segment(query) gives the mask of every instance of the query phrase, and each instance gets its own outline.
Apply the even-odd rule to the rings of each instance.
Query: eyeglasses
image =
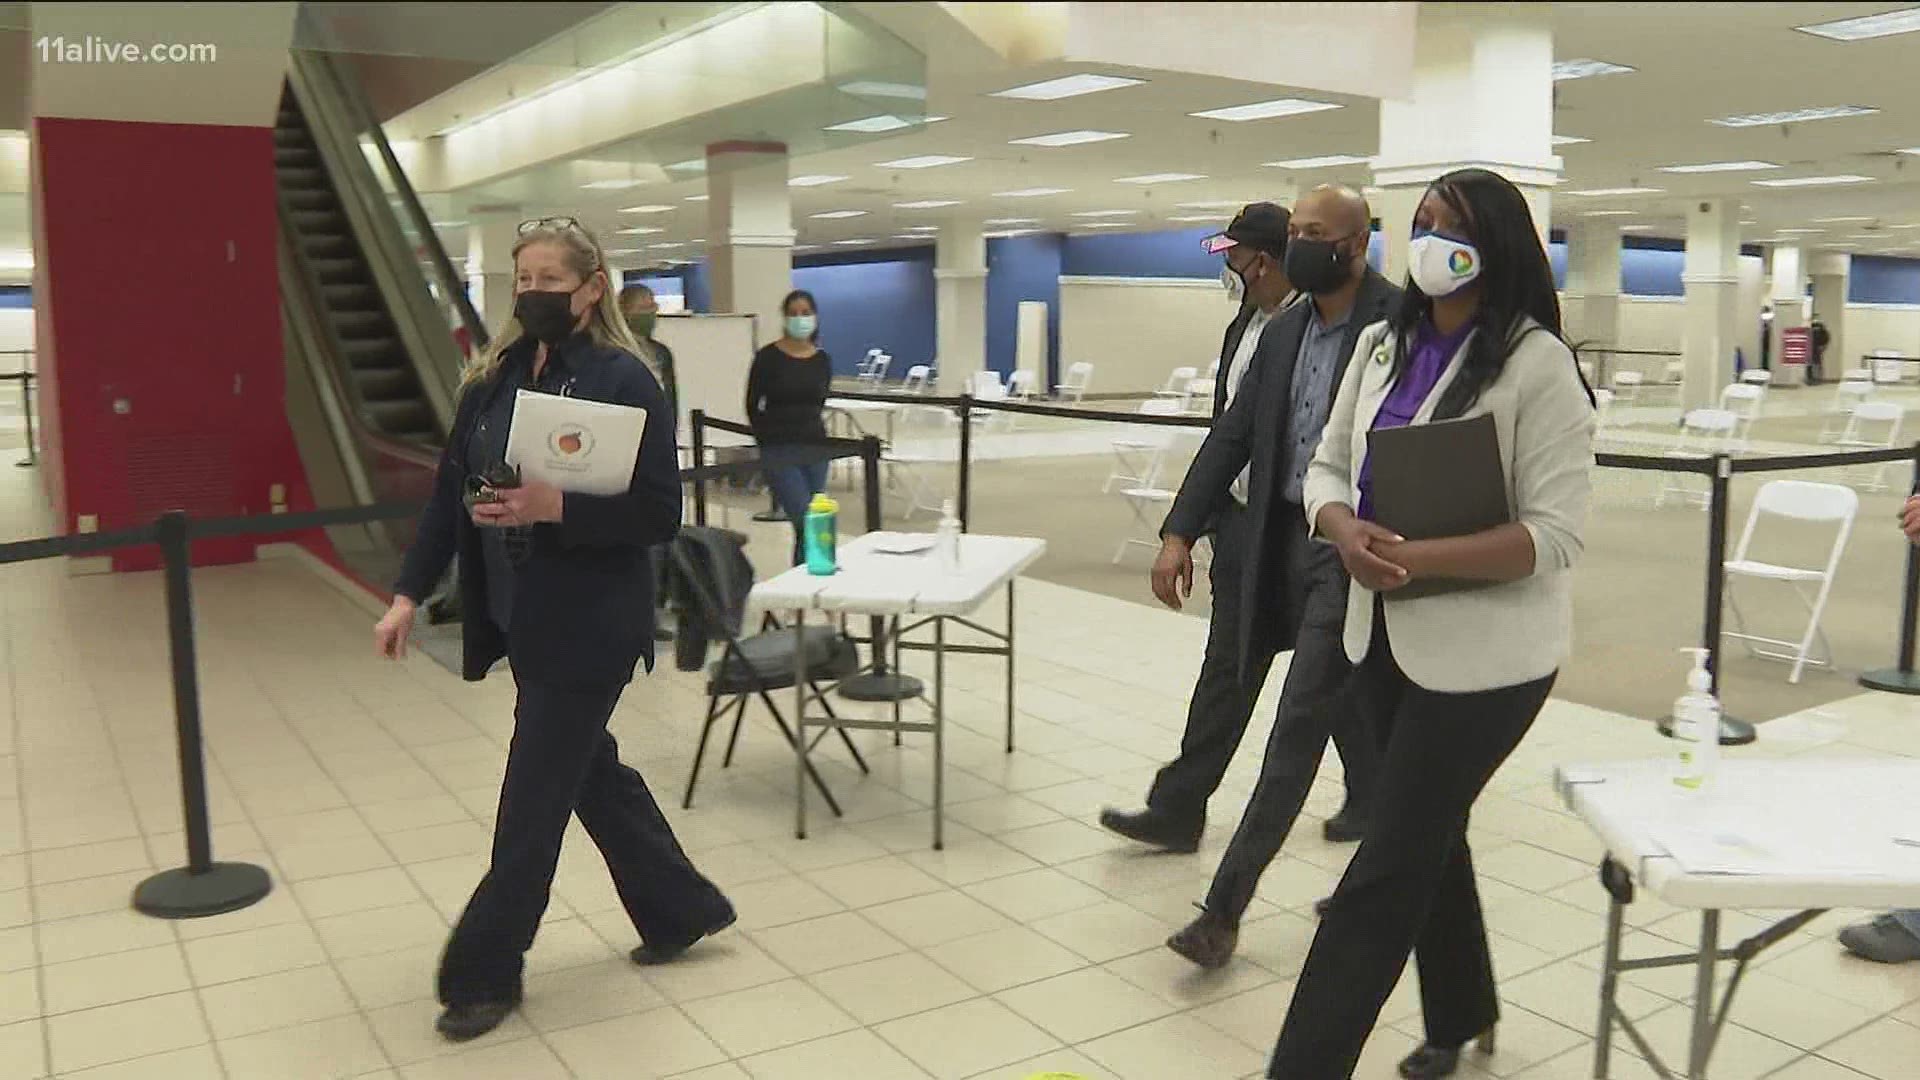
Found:
[[[524,236],[532,232],[549,230],[556,231],[565,231],[569,230],[585,232],[578,219],[570,216],[558,216],[532,219],[520,222],[517,228],[518,235]]]

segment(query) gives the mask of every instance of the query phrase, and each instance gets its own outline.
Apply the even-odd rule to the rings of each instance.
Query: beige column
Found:
[[[766,343],[780,336],[780,300],[792,288],[791,254],[795,239],[788,182],[788,153],[783,143],[725,142],[707,147],[708,204],[710,221],[707,255],[713,312],[752,314],[756,322],[755,342]]]
[[[1567,229],[1567,273],[1565,295],[1565,314],[1568,340],[1603,346],[1619,346],[1619,292],[1621,265],[1621,230],[1606,219],[1586,219]]]
[[[512,249],[517,237],[517,228],[522,215],[517,211],[469,213],[468,227],[468,245],[465,270],[470,293],[483,322],[494,332],[512,316],[514,273]]]
[[[1727,383],[1734,378],[1734,353],[1740,339],[1738,259],[1740,240],[1740,209],[1737,199],[1703,199],[1688,205],[1685,237],[1682,405],[1688,409],[1712,406]]]
[[[1824,379],[1838,380],[1845,370],[1863,365],[1860,358],[1848,352],[1845,340],[1846,303],[1849,283],[1851,255],[1844,252],[1818,252],[1813,255],[1809,263],[1812,292],[1811,308],[1807,322],[1818,316],[1830,333],[1831,339],[1824,355]]]
[[[937,367],[942,393],[957,393],[969,384],[973,375],[985,369],[986,293],[987,268],[982,227],[976,222],[948,222],[941,227],[936,238],[935,280],[936,284]]]

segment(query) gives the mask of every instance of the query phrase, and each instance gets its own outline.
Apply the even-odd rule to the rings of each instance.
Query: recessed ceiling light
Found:
[[[1873,177],[1855,174],[1839,174],[1826,176],[1789,178],[1749,181],[1759,186],[1776,187],[1805,187],[1835,185],[1871,182]]]
[[[1183,209],[1230,209],[1237,210],[1247,205],[1248,200],[1211,200],[1209,201],[1193,201],[1176,203],[1177,207]]]
[[[1635,211],[1621,209],[1610,209],[1608,210],[1599,210],[1582,212],[1584,217],[1630,216],[1633,215]]]
[[[1829,217],[1810,218],[1810,222],[1817,224],[1850,223],[1866,222],[1874,220],[1871,216],[1835,216]]]
[[[637,186],[643,182],[637,179],[629,178],[625,179],[604,179],[587,182],[580,185],[582,189],[591,190],[619,190]]]
[[[1782,234],[1815,234],[1824,232],[1827,230],[1812,228],[1778,228],[1775,233]]]
[[[835,246],[850,246],[871,244],[875,241],[870,238],[855,238],[832,241]]]
[[[1172,222],[1190,223],[1195,222],[1218,222],[1222,220],[1222,215],[1214,214],[1195,214],[1193,215],[1179,215],[1169,216],[1165,220]]]
[[[697,194],[685,197],[684,201],[697,202],[704,202],[709,200],[710,196],[706,194]]]
[[[1768,170],[1780,168],[1779,164],[1755,160],[1743,160],[1667,166],[1659,167],[1657,171],[1680,174],[1707,173]]]
[[[1207,178],[1205,174],[1198,174],[1174,172],[1167,172],[1116,178],[1113,182],[1144,185],[1179,182],[1203,179]]]
[[[1646,231],[1650,230],[1654,227],[1649,224],[1628,224],[1620,226],[1622,231]]]
[[[912,122],[890,114],[884,114],[827,126],[823,130],[841,132],[876,133],[897,130],[912,126]]]
[[[1557,61],[1552,65],[1552,78],[1556,81],[1564,81],[1599,76],[1635,72],[1633,67],[1595,59],[1580,58]]]
[[[828,220],[847,219],[866,215],[869,211],[853,209],[846,209],[812,214],[811,218]]]
[[[1120,139],[1130,137],[1129,133],[1081,129],[1082,130],[1065,131],[1010,140],[1009,145],[1028,145],[1046,147],[1060,147]]]
[[[617,235],[654,235],[667,231],[662,227],[635,226],[616,230]]]
[[[1101,210],[1074,212],[1071,216],[1079,218],[1097,218],[1131,216],[1137,214],[1138,210],[1126,209],[1115,209],[1111,210]]]
[[[1088,222],[1080,224],[1079,228],[1126,228],[1133,227],[1133,223],[1127,222]]]
[[[1040,219],[1024,218],[993,218],[984,220],[982,224],[989,225],[1008,226],[1017,225],[1038,224]]]
[[[705,158],[696,158],[666,165],[664,168],[669,171],[690,172],[705,172],[707,165]]]
[[[1635,195],[1661,193],[1663,189],[1647,187],[1618,187],[1567,191],[1562,194],[1578,197],[1602,197]]]
[[[1836,41],[1851,42],[1913,32],[1920,29],[1920,7],[1916,7],[1796,27],[1799,31]]]
[[[1296,98],[1283,98],[1267,101],[1190,113],[1193,117],[1235,122],[1250,121],[1323,111],[1341,108],[1341,104]]]
[[[910,84],[864,80],[842,84],[838,87],[842,92],[857,96],[911,100],[925,100],[927,94],[925,86]]]
[[[961,163],[973,160],[972,156],[963,156],[933,154],[914,156],[876,163],[875,167],[883,168],[916,169],[928,168]]]
[[[620,212],[624,213],[647,214],[654,214],[672,211],[677,208],[669,204],[648,204],[621,208]]]
[[[942,208],[961,204],[963,200],[947,199],[928,199],[892,204],[897,209],[906,209],[910,210]]]
[[[1588,143],[1592,140],[1584,137],[1562,135],[1553,135],[1551,141],[1554,146]]]
[[[1361,164],[1368,162],[1371,158],[1361,155],[1335,154],[1266,162],[1263,166],[1287,169],[1302,170]]]
[[[1095,74],[1077,74],[993,92],[992,96],[1026,100],[1049,101],[1099,92],[1141,84],[1145,80]]]
[[[1785,124],[1871,115],[1879,112],[1878,108],[1853,105],[1813,107],[1773,112],[1737,115],[1709,120],[1714,125],[1733,128],[1780,125]]]
[[[1074,189],[1054,187],[1036,187],[995,192],[993,197],[1010,198],[1021,198],[1040,197],[1068,193]]]
[[[850,178],[842,175],[816,174],[790,177],[788,183],[789,187],[812,187],[846,180]]]

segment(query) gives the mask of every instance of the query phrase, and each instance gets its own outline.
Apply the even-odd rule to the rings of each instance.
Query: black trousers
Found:
[[[1307,540],[1304,525],[1294,547],[1296,579],[1309,583],[1295,648],[1285,679],[1278,711],[1264,753],[1259,780],[1213,879],[1205,904],[1206,910],[1237,922],[1250,904],[1262,875],[1279,853],[1307,798],[1331,735],[1341,755],[1346,773],[1347,801],[1358,813],[1370,813],[1380,766],[1380,751],[1367,716],[1355,707],[1346,691],[1353,675],[1342,640],[1349,581],[1334,548]]]
[[[1484,786],[1525,735],[1547,699],[1556,676],[1489,691],[1453,694],[1425,690],[1409,681],[1393,657],[1377,599],[1372,643],[1352,682],[1357,704],[1372,718],[1386,754],[1366,837],[1342,878],[1316,934],[1266,1075],[1287,1080],[1336,1080],[1350,1077],[1370,1032],[1412,953],[1416,956],[1428,1044],[1460,1046],[1492,1026],[1498,1017],[1497,991],[1467,839],[1469,811]]]
[[[695,938],[729,910],[727,898],[697,871],[682,849],[639,773],[619,761],[616,742],[606,725],[624,687],[585,691],[519,682],[516,721],[497,813],[490,866],[469,901],[446,946],[438,977],[438,999],[446,1005],[519,1000],[525,952],[531,947],[547,903],[568,820],[576,814],[606,862],[623,905],[643,940],[671,941]]]
[[[1201,819],[1241,743],[1272,662],[1271,655],[1256,658],[1244,678],[1239,666],[1242,577],[1249,553],[1250,525],[1247,511],[1234,502],[1220,517],[1213,540],[1213,561],[1210,573],[1212,604],[1206,650],[1192,695],[1179,756],[1159,771],[1148,795],[1148,807],[1176,818]],[[1316,688],[1346,675],[1348,665],[1336,642],[1330,654],[1301,640],[1293,658],[1275,725],[1277,731],[1289,711],[1288,700],[1319,699]],[[1350,783],[1364,788],[1377,758],[1370,738],[1328,721]],[[1332,550],[1307,541],[1303,511],[1290,515],[1298,530],[1290,547],[1296,556],[1287,571],[1294,582],[1318,581],[1317,552]],[[1309,782],[1328,735],[1323,728],[1307,770]],[[1349,788],[1349,799],[1364,808],[1366,792]],[[1331,565],[1341,580],[1339,604],[1344,605],[1344,574],[1336,560]]]

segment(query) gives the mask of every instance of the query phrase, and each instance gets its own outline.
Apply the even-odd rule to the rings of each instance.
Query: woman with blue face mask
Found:
[[[757,352],[750,367],[746,395],[746,415],[759,444],[765,480],[793,528],[792,564],[802,562],[802,538],[807,508],[812,496],[825,488],[830,463],[813,459],[828,437],[823,412],[832,377],[832,358],[818,346],[818,315],[814,297],[805,290],[794,290],[782,300],[783,336]]]
[[[1582,552],[1593,464],[1591,400],[1563,334],[1549,262],[1526,202],[1514,184],[1490,171],[1464,168],[1433,181],[1414,216],[1408,285],[1397,313],[1362,333],[1304,484],[1306,515],[1316,534],[1335,545],[1352,578],[1344,637],[1355,670],[1350,693],[1382,745],[1383,761],[1366,836],[1329,903],[1296,988],[1267,1076],[1314,1080],[1348,1077],[1411,953],[1417,964],[1427,1038],[1399,1067],[1400,1076],[1419,1080],[1453,1075],[1469,1042],[1491,1054],[1499,998],[1467,838],[1469,812],[1482,789],[1526,734],[1545,702],[1570,647],[1572,566]],[[1509,522],[1466,535],[1407,541],[1375,521],[1367,437],[1372,430],[1480,416],[1493,418],[1509,512]],[[1437,579],[1467,584],[1465,588],[1395,597],[1409,583]]]

